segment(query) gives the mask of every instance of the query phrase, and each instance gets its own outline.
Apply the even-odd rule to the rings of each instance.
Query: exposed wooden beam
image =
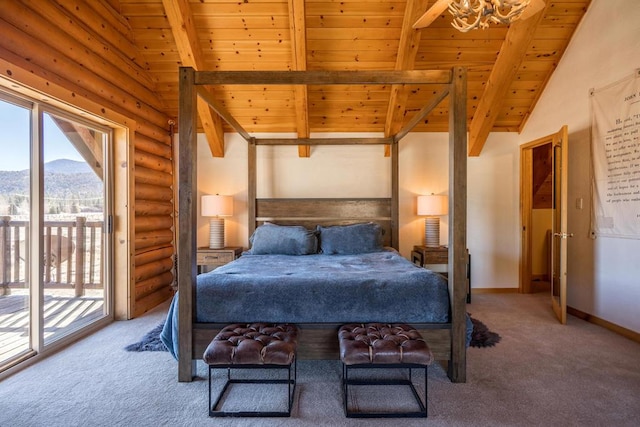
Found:
[[[197,94],[200,101],[206,103],[207,106],[210,107],[231,126],[233,127],[236,132],[240,134],[243,138],[249,142],[253,139],[237,120],[219,103],[215,100],[214,95],[203,87],[196,87]]]
[[[197,199],[198,195],[197,180],[197,127],[196,110],[197,106],[195,88],[193,84],[194,72],[192,68],[181,67],[179,71],[180,96],[179,101],[180,113],[179,117],[178,172],[178,200],[179,204],[177,250],[177,260],[176,273],[180,297],[178,303],[178,317],[180,325],[190,325],[194,318],[195,286],[197,273],[196,268],[197,236],[193,224],[197,224]],[[191,327],[181,330],[178,339],[178,349],[180,356],[178,366],[178,379],[182,382],[191,382],[193,373],[193,364],[190,356],[193,351],[193,332]]]
[[[544,13],[540,12],[524,20],[518,20],[511,24],[490,75],[469,128],[469,137],[468,156],[479,156],[504,103],[505,96],[509,89],[525,56],[527,50],[542,19]]]
[[[337,71],[313,70],[311,71],[205,71],[197,72],[195,78],[195,85],[244,85],[267,84],[290,85],[341,85],[364,84],[449,84],[452,80],[452,70],[421,70],[399,71]]]
[[[206,68],[199,44],[196,30],[190,6],[188,0],[164,0],[162,1],[180,57],[183,66],[192,67],[197,70],[202,70]],[[210,110],[208,105],[200,98],[198,98],[198,115],[206,136],[211,152],[214,157],[224,157],[224,135],[221,118]]]
[[[467,160],[466,152],[467,140],[467,68],[457,67],[454,70],[454,80],[450,86],[449,139],[449,216],[448,263],[448,282],[452,317],[451,344],[452,359],[448,366],[448,376],[454,382],[466,382],[466,346],[465,311],[467,289],[466,285],[467,249]]]
[[[388,145],[394,143],[393,138],[299,138],[295,139],[275,138],[255,138],[254,141],[256,145],[294,145],[298,144],[313,145]]]
[[[404,70],[410,70],[414,68],[422,31],[417,31],[413,30],[412,25],[420,16],[426,8],[428,0],[408,0],[403,20],[395,67],[395,71]],[[385,123],[384,135],[388,137],[397,134],[402,125],[406,109],[406,104],[408,97],[408,89],[403,85],[392,85]],[[385,155],[388,157],[391,153],[390,146],[385,146]]]
[[[289,18],[291,37],[293,60],[293,69],[297,71],[306,71],[306,33],[305,10],[305,4],[304,0],[289,0]],[[309,127],[308,102],[308,92],[306,86],[295,86],[295,97],[296,123],[297,133],[299,138],[308,138],[310,134]],[[310,145],[298,145],[298,152],[300,157],[310,157]]]
[[[395,248],[399,248],[399,144],[395,143],[390,145],[391,167],[391,192],[392,196],[391,209],[391,228],[392,226],[391,235],[391,246]]]
[[[69,141],[83,158],[88,165],[101,180],[103,176],[103,155],[101,135],[83,126],[52,116],[53,121],[63,133]]]
[[[248,145],[247,161],[248,175],[247,203],[248,217],[248,235],[252,236],[256,228],[257,206],[256,202],[257,196],[257,147],[255,143],[249,142]]]
[[[397,142],[404,137],[408,133],[421,121],[441,102],[446,98],[449,93],[449,88],[446,88],[437,93],[435,97],[431,99],[429,103],[422,108],[392,139]]]
[[[436,0],[434,4],[421,16],[417,19],[413,25],[413,29],[420,29],[424,28],[428,26],[436,20],[448,7],[450,0]]]

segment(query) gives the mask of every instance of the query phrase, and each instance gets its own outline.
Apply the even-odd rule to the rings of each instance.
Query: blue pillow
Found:
[[[324,227],[318,226],[320,246],[320,251],[324,254],[351,254],[368,253],[383,250],[382,241],[382,230],[379,224],[373,223],[361,223],[350,225]]]
[[[273,254],[292,255],[305,255],[317,253],[318,246],[316,232],[308,229],[302,226],[282,226],[270,223],[265,223],[256,229],[250,239],[251,247],[250,254],[257,255]]]

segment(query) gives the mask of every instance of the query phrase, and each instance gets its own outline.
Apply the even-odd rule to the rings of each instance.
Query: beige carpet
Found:
[[[501,342],[492,348],[470,348],[468,352],[468,383],[451,384],[440,366],[429,369],[429,419],[375,420],[344,419],[339,383],[340,367],[338,361],[301,361],[298,366],[298,385],[292,418],[211,420],[207,415],[207,388],[205,364],[198,364],[199,379],[191,383],[177,383],[177,364],[167,352],[126,352],[123,348],[139,339],[163,319],[166,306],[130,322],[117,322],[64,350],[0,382],[0,426],[195,426],[210,425],[249,426],[367,426],[371,425],[494,426],[538,425],[545,426],[636,426],[640,417],[640,345],[603,329],[570,316],[566,327],[556,323],[545,295],[475,295],[467,310],[502,337]],[[387,401],[397,398],[394,393],[384,393]],[[416,377],[418,385],[423,382],[419,373]]]

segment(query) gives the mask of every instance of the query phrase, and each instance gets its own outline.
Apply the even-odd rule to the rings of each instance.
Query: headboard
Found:
[[[295,199],[287,198],[279,199],[265,198],[256,200],[256,227],[265,222],[270,222],[282,225],[301,225],[313,230],[318,225],[328,226],[333,225],[341,225],[365,222],[373,222],[379,224],[383,231],[383,246],[392,246],[394,229],[392,225],[391,208],[391,198],[299,198]]]

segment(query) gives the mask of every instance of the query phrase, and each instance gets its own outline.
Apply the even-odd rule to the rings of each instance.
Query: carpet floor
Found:
[[[291,418],[265,419],[210,419],[207,414],[207,369],[203,362],[197,362],[197,378],[191,383],[177,383],[177,363],[166,351],[128,352],[123,347],[135,342],[163,320],[166,314],[166,304],[137,319],[114,323],[59,352],[7,378],[0,383],[0,426],[288,426],[489,426],[598,426],[603,425],[636,426],[640,417],[640,367],[640,344],[634,342],[571,316],[565,326],[556,323],[546,295],[478,294],[467,309],[492,330],[499,331],[501,338],[499,346],[469,349],[467,383],[452,384],[439,364],[431,365],[428,374],[428,419],[362,420],[344,418],[340,385],[340,363],[336,361],[300,361],[298,365],[298,384]],[[397,394],[382,391],[381,402],[385,404],[400,400]],[[415,381],[423,398],[422,376],[416,372]],[[261,400],[260,393],[248,391],[251,403]],[[221,374],[215,377],[216,385],[224,381]],[[361,401],[374,398],[365,395]]]

